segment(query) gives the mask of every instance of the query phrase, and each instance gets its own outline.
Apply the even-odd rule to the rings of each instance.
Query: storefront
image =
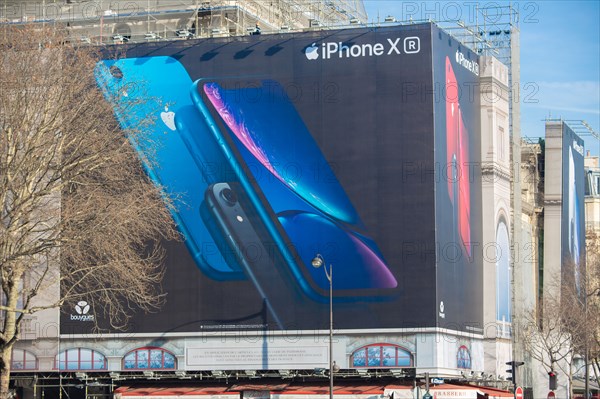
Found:
[[[115,389],[115,399],[139,399],[148,397],[166,399],[180,398],[191,399],[223,399],[227,398],[258,399],[292,399],[325,398],[329,397],[329,386],[323,382],[272,382],[270,383],[242,384],[236,383],[211,386],[193,385],[172,387],[160,386],[123,386]],[[396,384],[375,384],[352,381],[335,383],[333,392],[335,397],[341,399],[373,399],[378,398],[415,399],[423,397],[426,391],[424,386],[419,386]],[[514,397],[512,393],[494,388],[468,385],[443,384],[429,388],[429,394],[435,399],[498,399]]]

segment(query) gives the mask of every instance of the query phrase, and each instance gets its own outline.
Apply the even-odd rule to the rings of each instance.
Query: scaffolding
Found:
[[[237,36],[256,33],[258,27],[261,34],[310,29],[326,29],[365,22],[367,18],[363,0],[160,0],[117,1],[87,0],[44,0],[28,1],[0,0],[0,24],[20,24],[29,22],[63,24],[83,40],[95,43],[109,43],[115,39],[123,41],[139,41],[196,37]]]

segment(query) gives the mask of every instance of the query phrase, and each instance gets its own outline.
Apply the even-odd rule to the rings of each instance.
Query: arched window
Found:
[[[139,348],[132,351],[125,355],[123,359],[123,370],[140,369],[176,369],[176,360],[173,354],[163,349],[154,347],[147,347],[145,348]]]
[[[376,368],[387,367],[391,368],[396,367],[411,367],[413,363],[411,353],[407,350],[399,346],[390,344],[373,344],[361,348],[353,352],[351,356],[351,363],[352,367],[360,368],[365,367],[371,367]]]
[[[457,352],[457,368],[466,369],[471,369],[471,357],[469,349],[465,346],[463,345],[461,346],[460,346]]]
[[[509,229],[503,214],[498,223],[496,233],[496,316],[498,321],[504,323],[510,323],[512,318],[511,309],[511,282],[510,249],[511,244],[509,234]]]
[[[30,352],[20,349],[13,349],[12,354],[11,366],[13,371],[24,370],[34,370],[38,369],[38,364],[36,356]]]
[[[107,362],[105,356],[98,352],[89,349],[79,348],[72,348],[59,353],[55,360],[55,368],[62,370],[84,370],[88,371],[97,370],[107,370]]]

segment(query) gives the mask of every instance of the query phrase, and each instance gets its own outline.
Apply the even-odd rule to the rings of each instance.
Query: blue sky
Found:
[[[600,135],[600,1],[527,1],[513,2],[513,6],[519,10],[520,19],[519,23],[521,46],[521,90],[525,95],[521,96],[521,127],[523,136],[538,137],[544,135],[544,124],[542,120],[548,117],[569,120],[585,120]],[[466,0],[451,2],[380,0],[363,0],[371,22],[382,21],[388,15],[393,15],[399,20],[406,20],[410,15],[414,15],[413,19],[427,19],[442,20],[455,19],[457,15],[468,24],[473,19],[474,1]],[[589,136],[584,136],[586,147],[596,153],[600,152],[600,142]],[[492,2],[478,2],[482,5],[509,4],[505,1]]]

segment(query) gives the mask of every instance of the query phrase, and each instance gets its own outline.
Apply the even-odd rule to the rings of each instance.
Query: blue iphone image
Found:
[[[279,253],[279,260],[275,266],[287,269],[287,275],[294,280],[309,297],[321,301],[328,296],[329,283],[323,271],[312,267],[311,260],[318,254],[323,255],[326,261],[336,265],[336,277],[334,281],[334,297],[339,301],[365,300],[393,296],[397,283],[375,242],[371,239],[359,216],[292,103],[279,83],[268,80],[225,79],[221,80],[198,80],[192,89],[193,101],[236,176],[234,184],[211,188],[207,215],[221,224],[220,231],[233,241],[243,238],[244,234],[237,231],[236,218],[224,218],[219,206],[227,203],[223,190],[241,191],[268,233],[267,244]],[[254,281],[259,286],[270,285],[266,275],[264,281]],[[187,140],[202,141],[201,137],[192,133]],[[244,267],[256,268],[261,266],[255,262]]]
[[[182,108],[193,105],[189,93],[192,81],[184,67],[175,58],[164,56],[129,58],[114,60],[105,60],[98,62],[95,71],[97,83],[107,99],[113,106],[118,122],[125,131],[142,127],[145,134],[141,135],[131,134],[129,138],[143,162],[145,170],[152,180],[173,203],[172,215],[190,253],[201,271],[212,279],[221,280],[241,280],[246,278],[235,258],[224,257],[209,230],[205,225],[200,215],[200,206],[208,187],[221,177],[214,175],[207,161],[206,168],[196,162],[189,152],[176,127],[175,119]]]
[[[177,128],[190,153],[201,168],[209,172],[212,183],[205,190],[200,208],[200,215],[225,259],[237,262],[242,268],[247,278],[252,282],[274,322],[282,329],[293,324],[294,320],[289,318],[295,314],[291,310],[301,305],[304,312],[317,311],[315,301],[307,301],[294,277],[285,266],[286,262],[284,254],[274,242],[264,219],[244,188],[231,162],[225,154],[216,138],[209,131],[207,122],[193,106],[185,106],[180,109],[175,118]]]

